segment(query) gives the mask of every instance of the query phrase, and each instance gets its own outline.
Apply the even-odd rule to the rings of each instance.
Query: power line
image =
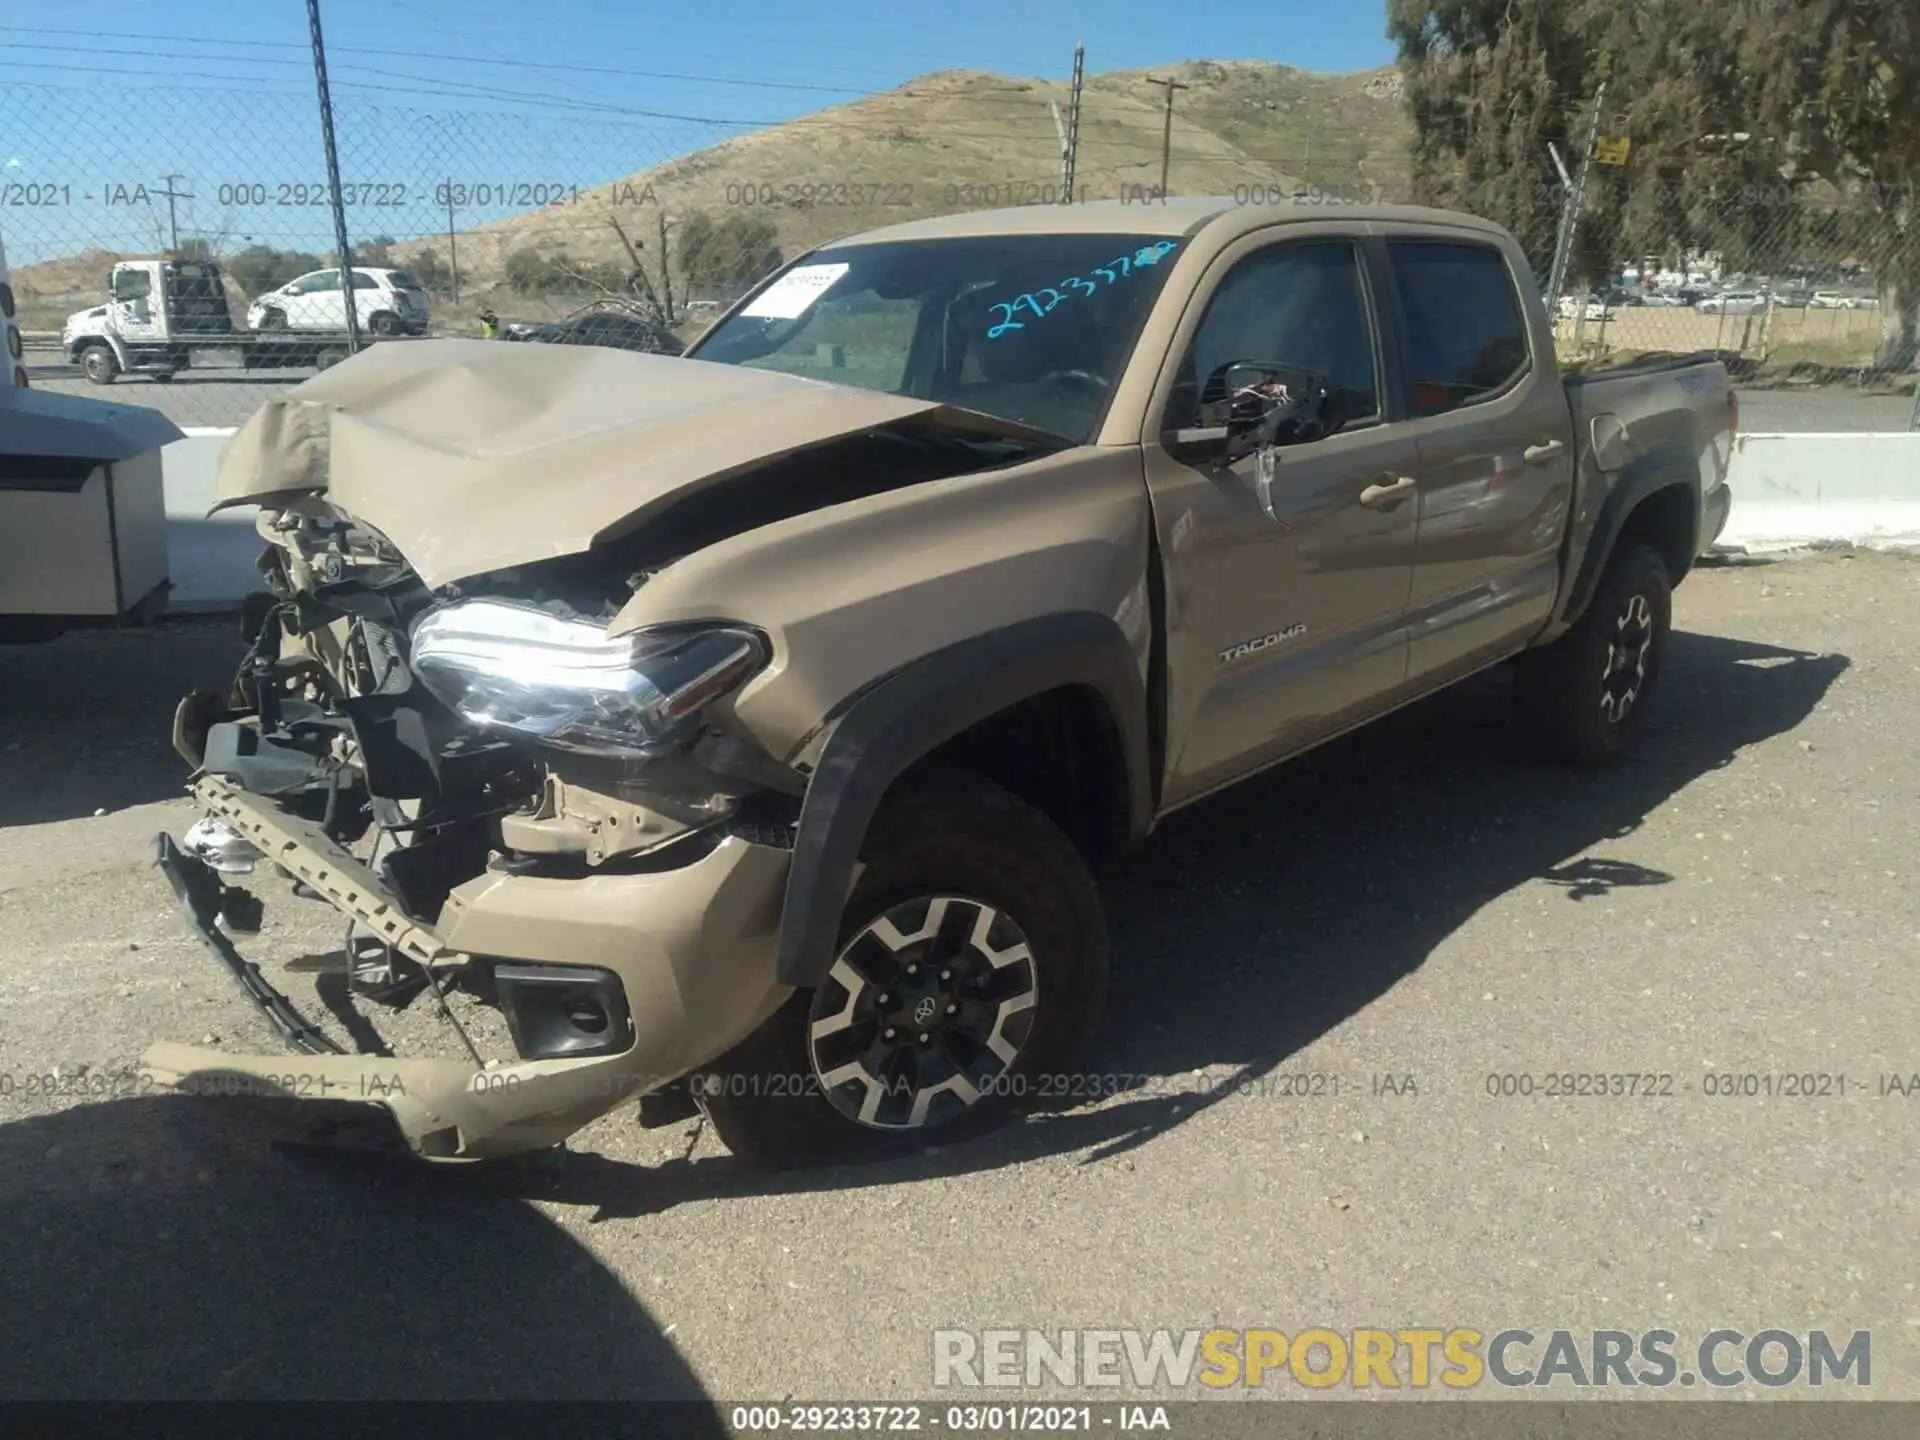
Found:
[[[896,91],[681,72],[667,72],[440,52],[352,46],[332,46],[333,55],[353,54],[510,67],[517,70],[539,70],[576,74],[594,74],[617,78],[668,80],[759,89],[873,96],[892,94]],[[139,34],[135,32],[90,32],[34,27],[0,26],[0,32],[84,36],[96,42],[84,46],[8,41],[5,48],[195,60],[218,60],[230,63],[304,66],[307,62],[292,58],[221,56],[146,48],[131,50],[99,46],[97,39],[156,40],[246,48],[305,49],[291,42],[222,40],[210,38]],[[996,93],[1011,95],[1025,93],[1008,86]],[[921,76],[914,76],[902,84],[911,84]]]

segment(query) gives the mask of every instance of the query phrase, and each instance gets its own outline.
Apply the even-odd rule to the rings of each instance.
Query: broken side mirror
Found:
[[[1263,507],[1273,510],[1268,491],[1275,470],[1270,452],[1280,447],[1309,443],[1335,433],[1345,423],[1343,393],[1321,373],[1277,362],[1238,360],[1216,366],[1200,389],[1196,427],[1171,432],[1162,440],[1169,452],[1184,464],[1208,464],[1216,471],[1226,470],[1251,455],[1263,457],[1256,477]]]

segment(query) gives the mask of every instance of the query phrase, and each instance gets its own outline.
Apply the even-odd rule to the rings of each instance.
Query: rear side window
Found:
[[[390,275],[390,281],[395,288],[409,290],[420,290],[424,288],[410,273],[402,271],[392,271]]]
[[[1404,319],[1412,416],[1438,415],[1507,391],[1526,372],[1529,364],[1528,328],[1508,266],[1499,251],[1478,245],[1423,242],[1390,242],[1389,247]]]

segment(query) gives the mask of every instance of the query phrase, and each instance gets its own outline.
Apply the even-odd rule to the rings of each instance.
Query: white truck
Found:
[[[253,332],[234,323],[221,268],[214,262],[163,257],[117,261],[110,272],[105,304],[69,315],[62,332],[62,352],[93,384],[111,384],[120,374],[141,374],[162,382],[189,368],[255,369],[302,365],[324,369],[349,355],[345,332],[305,334],[292,331]],[[406,337],[365,334],[362,342]]]

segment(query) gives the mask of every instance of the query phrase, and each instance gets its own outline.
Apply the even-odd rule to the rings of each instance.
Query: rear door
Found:
[[[1145,464],[1167,588],[1169,699],[1165,804],[1181,803],[1329,735],[1390,704],[1406,678],[1404,611],[1414,559],[1413,443],[1391,419],[1386,365],[1365,250],[1354,231],[1333,225],[1289,225],[1255,233],[1225,249],[1203,281],[1174,340],[1175,367],[1164,374],[1144,435]],[[1176,458],[1178,432],[1195,427],[1201,388],[1217,366],[1235,360],[1271,361],[1316,370],[1354,397],[1354,419],[1338,433],[1319,441],[1276,448],[1223,469]]]
[[[1524,301],[1521,252],[1491,235],[1463,231],[1450,236],[1383,224],[1382,248],[1400,323],[1404,402],[1418,455],[1417,549],[1407,614],[1411,685],[1425,690],[1519,649],[1547,619],[1558,587],[1560,551],[1572,494],[1575,459],[1570,417],[1545,313]]]

